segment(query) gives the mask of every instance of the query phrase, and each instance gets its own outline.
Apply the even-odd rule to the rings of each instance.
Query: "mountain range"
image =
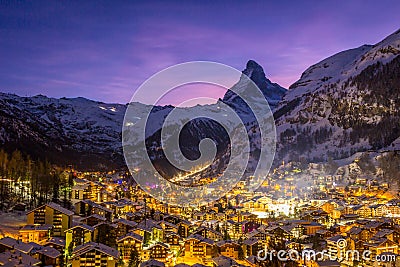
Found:
[[[347,157],[359,151],[374,150],[391,150],[400,149],[400,30],[374,45],[365,45],[338,53],[309,67],[293,85],[287,90],[266,78],[263,68],[252,59],[248,62],[242,75],[248,76],[262,91],[274,114],[277,135],[276,162],[284,160],[303,160],[315,162],[324,161],[330,158],[338,159]],[[34,158],[45,158],[54,163],[61,165],[72,165],[82,169],[106,169],[124,167],[121,144],[121,133],[123,120],[127,105],[103,103],[82,98],[49,98],[45,96],[23,97],[11,94],[0,93],[0,146],[8,151],[18,149]],[[199,153],[197,145],[205,135],[216,142],[219,156],[228,155],[230,147],[229,141],[221,129],[213,121],[201,119],[192,121],[184,130],[181,144],[183,154],[190,158],[196,158]],[[219,100],[233,108],[245,122],[250,137],[253,141],[259,138],[256,124],[243,101],[231,91],[227,91],[223,98]],[[157,148],[160,144],[160,128],[164,118],[174,106],[154,107],[151,117],[157,118],[148,133],[146,143]],[[159,162],[160,169],[172,177],[176,172],[165,160],[162,153],[149,150]],[[257,160],[257,147],[253,148],[251,158]],[[197,107],[183,108],[188,112]],[[137,104],[138,115],[141,104]]]

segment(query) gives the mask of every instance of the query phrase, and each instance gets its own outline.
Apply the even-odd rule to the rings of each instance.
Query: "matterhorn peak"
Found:
[[[257,86],[262,92],[264,96],[268,101],[272,109],[273,109],[282,98],[285,93],[286,93],[286,89],[282,87],[275,83],[272,83],[268,78],[267,80],[263,67],[253,60],[249,60],[246,65],[246,68],[242,72],[242,76],[238,83],[234,85],[235,88],[242,88],[238,90],[245,90],[248,80],[243,77],[244,75],[250,78]],[[232,102],[239,101],[236,95],[229,89],[222,100],[228,103]]]
[[[266,78],[263,68],[254,60],[249,60],[246,65],[246,69],[243,71],[243,75],[244,74],[247,76],[260,87],[260,88],[265,87],[265,83],[270,81]]]
[[[249,60],[246,65],[246,70],[254,70],[258,71],[263,72],[263,68],[255,61],[253,60]]]

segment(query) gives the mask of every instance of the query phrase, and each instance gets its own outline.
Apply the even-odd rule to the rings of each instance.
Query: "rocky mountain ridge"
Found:
[[[277,149],[276,160],[306,160],[312,162],[324,161],[330,158],[345,158],[359,151],[399,149],[400,133],[400,30],[374,45],[365,45],[336,54],[308,68],[294,84],[287,90],[267,79],[261,66],[251,59],[242,74],[249,77],[262,91],[274,113],[277,135]],[[127,105],[103,103],[82,98],[62,99],[48,98],[44,96],[22,97],[10,94],[0,93],[0,147],[10,150],[18,149],[34,157],[46,158],[57,164],[72,164],[84,169],[111,168],[124,166],[121,145],[121,137],[122,123]],[[196,157],[198,150],[195,145],[205,136],[211,136],[220,146],[220,155],[226,154],[229,141],[223,136],[223,131],[213,132],[209,130],[217,127],[212,121],[198,120],[191,123],[183,134],[188,142],[183,142],[182,151],[189,157]],[[254,141],[259,135],[254,118],[248,108],[238,96],[229,91],[219,101],[228,105],[236,111],[245,123]],[[174,107],[154,107],[152,124],[148,136],[148,144],[158,148],[158,138],[163,119]],[[142,103],[136,106],[139,117]],[[217,103],[208,108],[219,108]],[[190,112],[194,108],[186,108],[185,112]],[[153,154],[155,158],[162,156]]]

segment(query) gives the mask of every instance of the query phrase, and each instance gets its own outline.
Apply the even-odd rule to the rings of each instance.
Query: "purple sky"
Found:
[[[43,94],[54,97],[72,97],[81,96],[101,101],[125,103],[129,101],[135,89],[150,76],[166,67],[179,63],[196,60],[207,60],[220,62],[242,70],[248,59],[253,59],[263,66],[268,77],[286,88],[298,79],[306,68],[324,58],[342,50],[357,47],[363,44],[374,44],[399,28],[400,1],[282,1],[175,1],[132,1],[120,2],[84,1],[66,2],[40,1],[9,3],[0,2],[0,91],[26,95]],[[198,90],[189,86],[180,89],[164,98],[163,103],[175,104],[194,96],[222,97],[224,91],[220,89]]]

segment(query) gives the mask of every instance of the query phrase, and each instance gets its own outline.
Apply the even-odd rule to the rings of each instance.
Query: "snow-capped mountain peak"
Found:
[[[282,99],[287,90],[275,83],[273,83],[268,79],[267,79],[263,69],[258,63],[253,60],[249,60],[246,65],[246,69],[241,73],[243,73],[241,78],[238,83],[233,86],[239,90],[246,90],[248,79],[245,79],[243,76],[244,75],[250,78],[258,87],[262,92],[264,96],[267,100],[272,110],[276,108],[277,105]],[[238,96],[229,90],[224,96],[223,101],[226,103],[237,103],[242,102]]]
[[[280,104],[275,113],[278,134],[280,138],[279,148],[281,157],[301,157],[313,160],[325,160],[329,157],[338,158],[346,157],[358,151],[373,149],[378,149],[388,146],[400,136],[400,113],[398,108],[400,104],[400,37],[399,30],[375,45],[366,45],[338,53],[310,67],[304,72],[299,80],[292,85]]]
[[[39,157],[60,164],[68,164],[72,163],[83,168],[96,168],[100,165],[116,166],[111,162],[123,167],[123,160],[121,142],[121,135],[123,120],[128,105],[106,103],[90,100],[82,97],[57,99],[39,95],[31,97],[22,97],[11,94],[0,93],[0,146],[10,151],[18,149],[35,158]],[[130,103],[130,110],[135,113],[133,117],[139,120],[144,118],[148,109],[152,109],[150,122],[146,128],[146,138],[155,138],[163,125],[164,119],[174,108],[173,106],[160,106],[152,107],[139,103]],[[218,126],[214,122],[200,119],[191,123],[187,131],[190,140],[186,143],[192,145],[201,140],[204,133],[208,133],[222,144],[226,144],[226,137],[220,136],[222,132],[211,132]],[[269,89],[278,88],[279,92],[286,91],[278,85],[274,85],[266,78],[262,67],[253,61],[249,61],[243,73],[247,73],[260,87]],[[183,118],[193,116],[190,114],[201,114],[202,110],[215,110],[222,114],[223,110],[217,104],[184,108],[178,108]],[[270,98],[277,103],[283,94],[279,93],[280,97]],[[186,150],[193,154],[193,148],[187,145]],[[239,111],[249,113],[245,108]]]

